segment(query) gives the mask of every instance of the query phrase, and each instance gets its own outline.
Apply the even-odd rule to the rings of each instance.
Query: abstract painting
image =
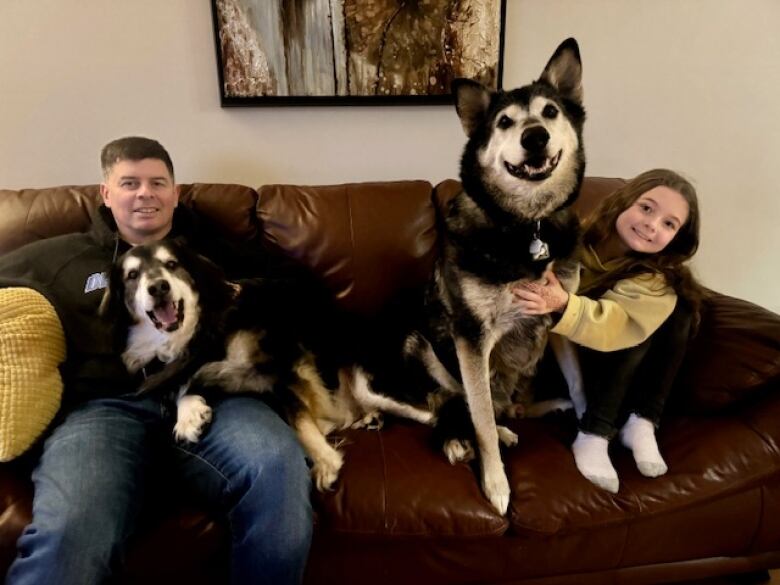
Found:
[[[211,0],[222,106],[320,104],[406,104],[451,103],[450,82],[458,76],[474,79],[493,89],[500,89],[501,79],[505,0]]]

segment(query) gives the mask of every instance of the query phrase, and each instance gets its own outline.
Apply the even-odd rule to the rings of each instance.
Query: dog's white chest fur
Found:
[[[187,344],[194,334],[198,324],[200,310],[195,297],[181,325],[176,331],[170,332],[159,331],[148,319],[144,319],[130,327],[126,349],[122,355],[122,360],[130,373],[135,373],[156,358],[165,363],[171,362],[185,350]]]

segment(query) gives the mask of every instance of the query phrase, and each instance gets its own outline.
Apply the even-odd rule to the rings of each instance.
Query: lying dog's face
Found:
[[[539,219],[564,204],[577,187],[584,171],[584,157],[582,143],[582,131],[585,115],[582,105],[581,64],[576,40],[570,39],[560,45],[548,63],[538,81],[512,91],[492,93],[478,83],[460,79],[454,86],[458,114],[469,139],[464,153],[462,176],[478,178],[483,187],[494,196],[499,204],[507,210],[530,219]]]
[[[198,295],[195,290],[193,278],[182,264],[176,253],[176,247],[168,242],[157,242],[132,248],[120,259],[116,275],[121,281],[122,299],[127,310],[133,321],[139,324],[147,320],[156,329],[161,332],[171,333],[180,328],[190,312],[195,311],[198,304]]]

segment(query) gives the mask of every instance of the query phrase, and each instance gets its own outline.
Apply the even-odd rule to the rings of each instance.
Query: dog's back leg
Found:
[[[366,413],[376,410],[430,425],[434,422],[434,417],[431,412],[406,403],[400,402],[391,398],[373,391],[371,385],[368,374],[361,367],[357,366],[354,369],[354,375],[352,387],[353,396],[355,400]]]
[[[409,335],[405,342],[403,351],[405,359],[416,359],[423,365],[430,376],[440,387],[451,393],[462,393],[463,389],[461,383],[453,377],[446,368],[436,354],[430,342],[420,332],[416,332]]]
[[[313,463],[311,471],[316,486],[319,491],[329,490],[335,482],[344,461],[342,453],[332,446],[327,440],[308,409],[302,408],[293,419],[291,423],[305,451]]]
[[[335,482],[344,461],[343,454],[327,441],[326,433],[332,426],[332,421],[328,420],[334,414],[335,408],[332,402],[330,393],[325,389],[319,376],[307,356],[304,356],[287,375],[274,386],[274,395],[280,398],[288,421],[295,431],[300,442],[313,464],[311,471],[317,490],[322,491],[330,489]]]
[[[475,458],[474,446],[476,438],[474,428],[466,402],[465,396],[460,394],[449,394],[437,407],[436,423],[433,434],[433,441],[436,446],[440,447],[451,464],[459,462],[467,462]],[[518,435],[505,426],[497,425],[497,432],[500,443],[508,447],[515,446],[518,441]]]

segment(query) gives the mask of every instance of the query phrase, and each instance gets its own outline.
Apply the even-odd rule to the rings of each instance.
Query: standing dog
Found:
[[[499,451],[499,441],[513,445],[518,437],[506,428],[496,426],[496,415],[512,411],[523,396],[547,341],[551,317],[522,315],[513,301],[512,288],[520,282],[539,279],[550,267],[568,290],[576,289],[579,279],[579,267],[574,257],[579,235],[578,222],[568,207],[577,196],[586,167],[581,135],[586,114],[582,105],[581,63],[577,41],[569,38],[557,48],[537,81],[512,91],[492,93],[476,82],[457,79],[453,86],[457,111],[468,139],[462,157],[460,174],[463,190],[452,199],[444,215],[442,250],[426,292],[426,316],[405,340],[402,350],[407,362],[423,364],[433,382],[453,394],[464,393],[480,457],[482,489],[494,507],[502,514],[507,512],[510,489]],[[448,400],[438,413],[440,425],[447,425],[446,407]],[[464,457],[465,453],[449,452],[450,460]],[[439,432],[446,436],[450,430],[440,427]]]
[[[112,315],[120,315],[124,320],[117,329],[127,332],[122,359],[130,373],[144,372],[140,393],[158,390],[173,393],[177,408],[174,435],[180,441],[197,442],[213,415],[206,399],[211,393],[259,393],[268,396],[295,431],[312,463],[312,475],[319,490],[331,488],[343,463],[343,454],[326,440],[329,432],[338,428],[376,425],[379,410],[425,423],[432,423],[432,413],[353,384],[357,370],[333,342],[337,315],[326,297],[320,298],[314,286],[293,288],[283,282],[260,279],[242,281],[240,287],[229,284],[218,267],[174,239],[133,247],[115,262],[103,312],[112,306]]]

